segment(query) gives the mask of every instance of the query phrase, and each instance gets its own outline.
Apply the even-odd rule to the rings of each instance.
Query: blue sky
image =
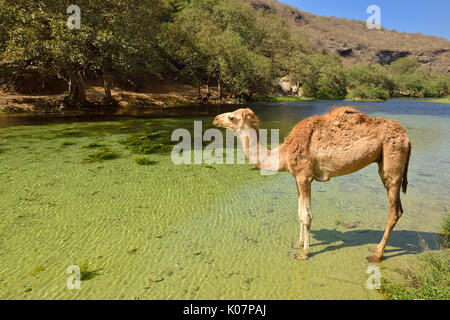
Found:
[[[450,0],[430,0],[426,1],[412,0],[279,0],[279,1],[298,8],[303,11],[314,13],[319,15],[341,17],[366,21],[369,16],[366,12],[367,8],[371,5],[378,5],[381,10],[381,25],[387,29],[394,29],[400,32],[419,32],[430,35],[434,35],[450,39]]]

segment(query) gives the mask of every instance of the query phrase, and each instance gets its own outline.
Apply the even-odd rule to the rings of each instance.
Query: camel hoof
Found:
[[[295,259],[300,260],[306,260],[308,259],[309,251],[305,250],[300,251],[302,252],[297,253],[294,255]]]
[[[308,258],[308,256],[307,256],[300,252],[301,253],[296,253],[294,256],[295,259],[300,260],[307,260]]]
[[[372,256],[371,256],[365,258],[369,261],[367,262],[374,263],[380,263],[383,257],[379,257],[374,255]]]
[[[375,247],[369,247],[368,250],[369,252],[374,253],[375,253],[377,248]]]
[[[303,248],[303,243],[297,242],[294,243],[293,244],[292,242],[291,247],[295,249],[299,249]]]

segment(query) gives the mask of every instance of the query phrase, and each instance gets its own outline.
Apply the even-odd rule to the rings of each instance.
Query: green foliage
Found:
[[[448,252],[441,250],[439,253],[433,253],[428,251],[421,256],[423,263],[420,271],[407,271],[406,275],[406,279],[409,285],[407,286],[393,282],[382,277],[382,291],[389,299],[400,300],[415,300],[419,299],[432,300],[450,300],[450,268]]]
[[[122,143],[130,148],[134,153],[141,154],[169,154],[172,150],[172,146],[173,142],[169,140],[167,136],[165,131],[157,131],[155,132],[149,132],[136,134],[131,136],[127,138],[120,143]]]
[[[435,253],[429,250],[427,244],[421,239],[423,248],[426,250],[420,257],[422,264],[413,271],[407,270],[404,274],[408,285],[404,285],[382,278],[382,285],[381,290],[389,299],[400,300],[450,300],[450,257],[448,249],[448,241],[450,233],[450,214],[444,218],[442,225],[443,229],[441,233],[444,239],[443,247]]]
[[[66,141],[62,143],[61,146],[61,147],[72,146],[70,145],[74,145],[77,143],[72,142],[68,142]]]
[[[89,155],[88,156],[85,160],[87,162],[101,162],[105,160],[110,160],[118,158],[120,155],[116,152],[112,151],[106,147],[102,147],[101,149],[94,153]]]
[[[348,93],[347,98],[353,100],[361,99],[378,100],[387,100],[389,97],[389,91],[386,90],[373,84],[365,85],[367,84],[361,84],[363,85],[358,85],[357,87],[350,89]]]
[[[66,12],[68,4],[54,0],[42,0],[32,1],[20,0],[12,2],[3,0],[0,3],[0,17],[4,18],[0,23],[0,29],[7,29],[6,34],[1,33],[4,41],[0,45],[0,55],[1,74],[13,81],[27,74],[39,74],[44,77],[55,76],[67,80],[69,87],[69,95],[67,103],[73,105],[83,105],[85,97],[82,73],[87,70],[102,71],[115,69],[122,74],[133,72],[150,72],[154,74],[163,71],[166,63],[160,52],[157,36],[162,25],[160,22],[167,16],[169,8],[168,1],[152,0],[132,0],[128,1],[110,0],[101,1],[81,0],[76,3],[82,10],[81,29],[68,30],[66,23],[68,16]]]
[[[156,161],[153,161],[146,157],[137,157],[136,159],[135,157],[135,162],[139,165],[153,165],[157,163]]]
[[[385,67],[370,64],[364,65],[360,63],[346,70],[346,74],[349,85],[348,99],[366,99],[387,100],[391,95],[398,96],[427,97],[437,97],[447,94],[448,91],[449,77],[445,75],[439,75],[427,72],[418,64],[416,60],[409,58],[403,58],[396,61],[389,66]]]
[[[362,99],[383,100],[387,100],[390,96],[390,92],[395,89],[395,85],[392,76],[386,72],[386,71],[382,66],[370,64],[366,65],[360,63],[346,70],[346,74],[349,86],[349,91],[347,97],[349,99]]]
[[[391,64],[388,69],[393,74],[398,74],[402,75],[407,74],[412,74],[416,72],[419,68],[419,65],[417,61],[411,58],[403,58],[399,59]]]
[[[395,92],[398,94],[419,97],[437,97],[448,94],[449,90],[450,77],[447,75],[439,75],[428,72],[421,68],[415,59],[408,58],[402,58],[391,64],[387,71],[392,75],[395,86]]]
[[[91,142],[93,143],[88,143],[90,144],[86,145],[86,148],[98,148],[103,147],[105,146],[97,142]]]
[[[40,272],[45,271],[45,267],[40,265],[38,266],[37,266],[31,271],[29,273],[31,276],[35,276],[40,273]]]
[[[266,92],[270,84],[272,77],[272,72],[270,59],[261,55],[255,53],[246,48],[238,37],[235,35],[228,38],[229,42],[223,43],[224,47],[223,55],[220,60],[221,73],[220,77],[226,87],[237,97],[242,96],[247,100],[251,98],[255,92]]]
[[[95,270],[91,270],[89,264],[90,266],[89,260],[87,259],[82,262],[78,264],[78,266],[80,269],[80,280],[85,280],[83,281],[89,280],[98,275],[100,275],[100,272],[98,272],[102,269]]]
[[[230,96],[249,99],[256,93],[264,93],[270,90],[271,82],[280,71],[281,59],[289,51],[287,47],[291,36],[287,26],[279,19],[274,16],[255,11],[249,5],[233,0],[228,1],[192,0],[179,12],[175,16],[173,23],[169,24],[165,36],[168,40],[169,53],[180,67],[180,72],[184,77],[192,80],[196,85],[207,80],[213,80],[229,92]]]
[[[301,85],[306,95],[322,99],[343,99],[346,95],[346,88],[347,80],[342,66],[340,60],[337,56],[328,56],[320,54],[314,54],[308,57],[308,62],[302,74],[299,78],[302,79]]]
[[[402,58],[387,66],[358,64],[350,68],[343,68],[340,57],[314,52],[306,36],[297,30],[293,32],[288,23],[269,12],[254,9],[250,4],[235,0],[132,0],[128,1],[112,0],[81,0],[76,3],[82,9],[81,30],[69,30],[66,25],[67,17],[67,4],[54,0],[20,0],[14,1],[0,0],[0,76],[5,84],[28,83],[33,79],[43,82],[47,79],[56,77],[67,80],[70,95],[61,99],[62,106],[81,107],[86,103],[84,76],[103,77],[106,97],[109,97],[114,80],[132,84],[137,87],[155,76],[161,77],[169,73],[189,81],[197,87],[200,96],[200,86],[207,83],[219,87],[219,97],[227,96],[238,101],[248,100],[276,93],[277,79],[287,75],[293,83],[301,87],[307,96],[325,99],[385,99],[393,95],[404,95],[420,97],[438,97],[448,95],[450,88],[450,74],[437,75],[424,70],[413,58]]]
[[[444,245],[447,246],[450,242],[450,214],[448,214],[445,218],[442,225],[442,229],[441,233],[444,240]]]

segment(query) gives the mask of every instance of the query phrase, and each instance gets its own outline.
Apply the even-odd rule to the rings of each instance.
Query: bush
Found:
[[[420,258],[424,262],[420,271],[407,271],[406,276],[409,286],[406,286],[392,282],[384,278],[382,280],[382,291],[389,299],[398,300],[415,300],[419,299],[432,300],[446,300],[450,299],[450,274],[449,255],[443,250],[439,251],[441,252],[435,253],[428,251]]]
[[[372,85],[378,88],[380,88],[388,92],[394,90],[395,86],[394,81],[392,76],[388,74],[386,69],[379,65],[374,65],[370,64],[366,65],[360,63],[350,68],[346,69],[346,74],[350,89],[354,89],[362,85]]]
[[[386,100],[390,98],[389,92],[381,87],[376,86],[372,84],[368,85],[360,85],[355,88],[351,89],[350,90],[347,96],[347,99],[352,99],[352,100],[360,98],[361,99],[367,99]]]
[[[322,99],[344,99],[347,93],[346,89],[347,81],[346,75],[342,66],[340,59],[336,56],[328,56],[320,54],[315,54],[308,58],[308,62],[302,76],[302,87],[306,96]]]
[[[406,279],[409,285],[405,286],[391,281],[382,277],[382,291],[389,299],[400,300],[415,300],[419,299],[432,300],[450,300],[450,257],[447,249],[450,232],[450,215],[447,215],[442,224],[443,229],[441,233],[444,239],[444,244],[438,252],[431,252],[423,241],[423,247],[425,248],[425,252],[420,258],[423,262],[416,271],[407,270],[405,273]]]

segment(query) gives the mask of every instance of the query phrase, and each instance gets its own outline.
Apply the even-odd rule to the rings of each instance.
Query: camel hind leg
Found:
[[[381,241],[375,251],[373,256],[367,257],[369,262],[380,262],[384,256],[384,251],[393,229],[402,215],[403,211],[400,196],[401,187],[409,156],[409,149],[407,152],[387,153],[384,152],[393,150],[390,148],[384,149],[383,160],[378,163],[379,167],[379,175],[387,191],[389,206],[388,218],[387,218],[385,231]]]

